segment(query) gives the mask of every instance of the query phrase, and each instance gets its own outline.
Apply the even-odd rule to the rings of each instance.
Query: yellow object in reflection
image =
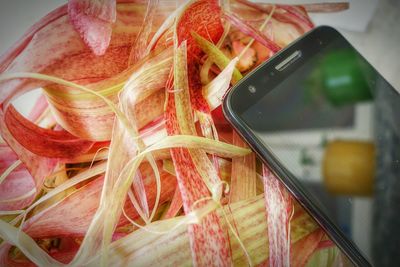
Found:
[[[367,196],[371,195],[373,191],[373,184],[375,172],[375,148],[373,143],[357,141],[333,141],[327,145],[323,161],[323,171],[324,183],[328,191],[334,194]]]

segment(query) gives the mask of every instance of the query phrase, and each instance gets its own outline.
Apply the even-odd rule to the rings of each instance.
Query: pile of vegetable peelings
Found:
[[[189,1],[70,0],[38,21],[0,59],[0,122],[2,139],[0,145],[0,266],[180,266],[184,265],[207,266],[335,266],[343,263],[343,257],[335,245],[284,188],[269,169],[262,164],[222,117],[221,102],[226,92],[246,74],[314,26],[308,12],[337,12],[349,7],[346,3],[309,4],[301,6],[262,4],[241,0],[221,1],[211,0]],[[29,114],[23,116],[11,103],[20,96],[39,87],[42,93]]]

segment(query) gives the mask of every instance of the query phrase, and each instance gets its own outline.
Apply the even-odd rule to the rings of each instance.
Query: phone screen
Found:
[[[245,108],[239,116],[286,170],[291,173],[317,202],[318,207],[342,230],[375,265],[380,266],[383,261],[400,262],[400,255],[397,250],[400,246],[400,119],[400,96],[358,53],[344,39],[340,38],[326,45],[317,52],[289,67],[281,73],[264,73],[262,89],[258,83],[255,89],[267,92],[251,105]],[[273,83],[277,74],[285,77]]]

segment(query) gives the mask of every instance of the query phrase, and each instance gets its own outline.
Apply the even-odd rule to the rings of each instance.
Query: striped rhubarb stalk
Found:
[[[175,148],[170,150],[172,157],[182,198],[185,213],[187,214],[193,211],[195,202],[203,199],[210,198],[210,193],[208,188],[214,189],[219,187],[219,178],[215,171],[212,176],[204,177],[200,174],[208,175],[210,170],[213,166],[204,152],[200,150],[181,148]],[[188,230],[193,260],[193,264],[197,266],[207,266],[211,265],[226,266],[231,266],[231,253],[229,247],[229,242],[224,229],[216,213],[212,212],[203,218],[199,224],[188,226]],[[185,134],[196,135],[193,116],[191,108],[189,91],[187,78],[186,49],[186,42],[183,42],[179,48],[176,47],[174,65],[174,86],[171,94],[169,93],[166,111],[166,122],[168,135]],[[208,160],[208,166],[200,165]],[[203,202],[199,205],[204,206]]]
[[[247,199],[256,196],[256,158],[254,153],[252,153],[243,157],[239,157],[232,159],[232,167],[230,189],[230,204],[238,201]],[[245,142],[243,142],[240,136],[235,132],[233,132],[233,145],[246,148],[248,147]]]
[[[280,266],[290,266],[290,221],[293,214],[293,206],[290,194],[270,170],[265,166],[263,166],[263,174],[265,197],[265,202],[267,214],[269,249],[269,267]]]

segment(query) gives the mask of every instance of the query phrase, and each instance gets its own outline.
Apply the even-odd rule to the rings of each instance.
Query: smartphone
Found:
[[[400,245],[400,212],[399,208],[400,188],[400,95],[352,46],[340,33],[331,27],[320,26],[297,40],[247,75],[225,96],[223,110],[226,118],[260,158],[274,173],[299,202],[320,225],[348,258],[357,266],[396,266],[400,260],[398,249]]]

